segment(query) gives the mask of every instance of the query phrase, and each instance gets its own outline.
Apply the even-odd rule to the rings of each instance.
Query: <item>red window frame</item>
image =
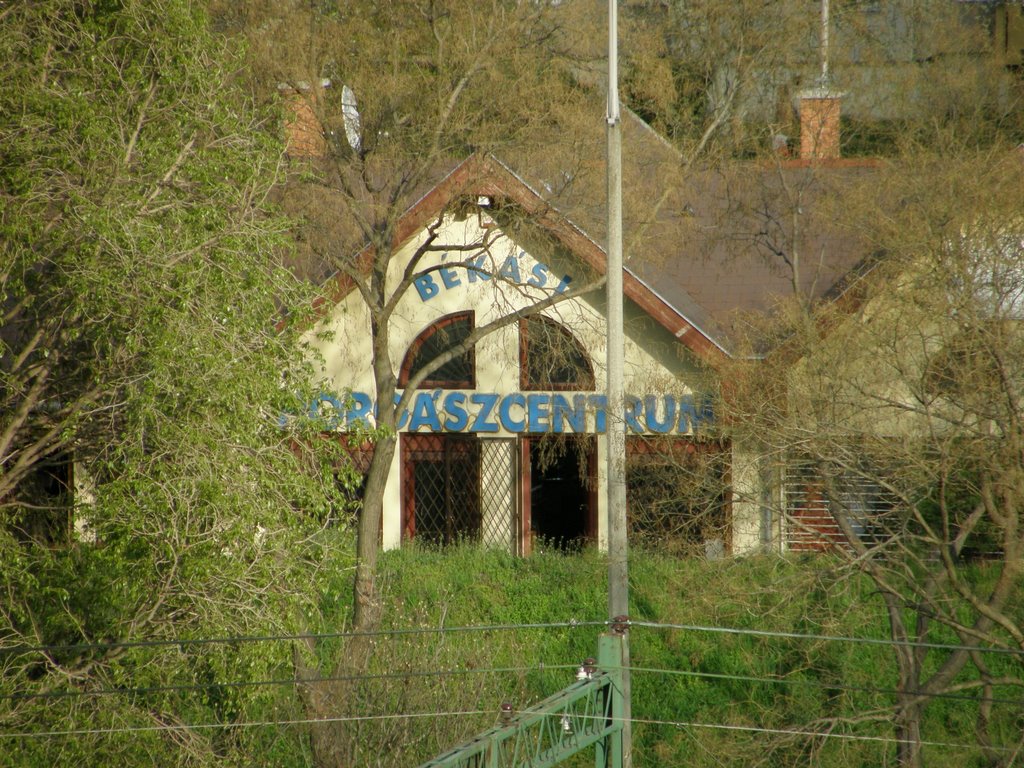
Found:
[[[412,375],[413,365],[420,350],[427,341],[439,332],[450,326],[463,321],[468,321],[470,334],[475,328],[475,315],[473,311],[464,311],[443,316],[420,332],[410,345],[403,359],[399,374],[398,387],[406,388]],[[464,380],[452,380],[429,377],[419,384],[418,389],[474,389],[476,385],[476,370],[475,347],[470,347],[465,353],[470,373],[469,378]]]
[[[543,315],[536,315],[526,318],[520,318],[519,327],[520,389],[524,391],[590,391],[595,389],[596,383],[592,362],[584,347],[572,332],[559,322]],[[561,335],[573,346],[586,364],[586,368],[577,380],[570,382],[541,381],[537,383],[530,382],[530,351],[529,326],[530,322],[541,322]]]

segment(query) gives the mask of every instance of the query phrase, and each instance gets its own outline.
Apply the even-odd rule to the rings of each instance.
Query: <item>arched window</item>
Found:
[[[439,319],[419,334],[409,347],[402,364],[398,383],[400,387],[406,387],[413,376],[438,357],[464,341],[474,329],[474,314],[470,311],[451,314]],[[468,389],[475,388],[475,351],[471,348],[441,365],[417,386],[421,388]]]
[[[592,366],[587,352],[573,334],[556,321],[542,316],[534,316],[520,320],[520,387],[524,390],[594,390],[595,380]]]

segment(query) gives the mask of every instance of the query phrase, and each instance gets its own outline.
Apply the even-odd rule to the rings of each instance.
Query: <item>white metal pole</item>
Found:
[[[609,570],[608,603],[610,618],[628,616],[628,586],[625,463],[623,290],[622,223],[621,120],[618,91],[617,48],[617,0],[609,0],[607,131],[607,377],[607,516]],[[623,766],[631,768],[631,715],[628,630],[623,647],[623,663],[624,727],[622,735]]]
[[[820,76],[821,86],[824,87],[828,86],[829,73],[829,0],[821,0],[820,41],[820,65],[821,69]]]

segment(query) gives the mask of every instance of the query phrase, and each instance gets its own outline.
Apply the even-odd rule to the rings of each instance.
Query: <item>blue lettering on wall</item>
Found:
[[[325,393],[321,393],[314,398],[310,403],[307,414],[308,418],[315,420],[319,419],[324,421],[328,429],[337,429],[340,425],[344,410],[339,400],[333,396]],[[329,406],[329,408],[324,408],[324,405]]]
[[[456,272],[452,268],[444,267],[438,270],[442,281],[446,289],[450,289],[461,285],[461,282]]]
[[[396,419],[397,429],[404,429],[408,421],[409,413],[407,409],[398,413]],[[394,402],[397,408],[403,394],[397,391],[394,396]],[[376,408],[375,413],[376,415]]]
[[[422,301],[426,302],[438,294],[439,289],[431,274],[425,274],[414,278],[413,283]]]
[[[396,415],[397,429],[432,432],[525,433],[606,432],[608,426],[607,397],[602,394],[519,392],[508,393],[449,391],[439,390],[416,392],[409,407]],[[627,430],[635,434],[698,433],[703,426],[713,422],[712,399],[708,396],[648,395],[641,397],[629,395],[625,399],[625,419]],[[376,404],[368,393],[352,392],[343,400],[327,393],[318,394],[309,404],[308,416],[323,421],[326,429],[368,427],[377,414]],[[402,397],[402,392],[395,392],[394,401],[397,406]],[[588,414],[593,412],[593,426],[588,430]]]
[[[595,432],[602,434],[606,432],[607,428],[607,395],[591,395],[587,398],[589,403],[595,410]]]
[[[351,392],[351,405],[346,412],[345,421],[347,427],[352,427],[357,425],[368,428],[370,425],[368,417],[370,413],[373,403],[369,395],[362,392]]]
[[[657,397],[653,395],[647,395],[644,399],[644,412],[645,422],[649,431],[662,434],[670,432],[675,424],[676,399],[671,396],[662,396],[664,406],[663,410],[664,416],[660,421],[657,415]]]
[[[549,430],[549,407],[551,398],[550,394],[532,393],[527,396],[527,402],[528,418],[531,432],[545,432]]]
[[[446,431],[453,432],[461,432],[465,430],[468,423],[468,415],[465,409],[464,404],[466,400],[466,395],[461,392],[450,392],[444,399],[443,408],[448,418],[445,420],[444,427]]]
[[[572,430],[579,433],[586,432],[586,397],[578,394],[573,396],[573,402],[571,406],[563,394],[553,394],[552,399],[551,428],[554,433],[561,433],[565,431],[563,421],[568,423]]]
[[[547,277],[548,267],[542,263],[536,263],[531,271],[532,276],[527,282],[528,285],[539,288],[543,288],[547,281]]]
[[[488,254],[483,252],[456,265],[437,268],[440,283],[435,279],[432,272],[418,275],[412,282],[422,302],[426,302],[438,295],[442,289],[447,290],[463,285],[462,281],[457,271],[457,267],[465,267],[469,284],[491,280],[494,275],[486,265]],[[522,270],[526,268],[525,263],[521,265],[520,260],[529,258],[525,251],[521,251],[517,254],[511,254],[506,257],[496,275],[504,280],[519,285],[524,284]],[[537,261],[529,270],[525,284],[535,288],[543,289],[548,285],[551,268],[546,264]],[[571,275],[563,275],[553,291],[559,294],[565,292],[572,281]],[[441,260],[447,260],[450,254],[446,252],[441,256]]]
[[[506,259],[499,272],[499,276],[515,284],[519,284],[521,280],[518,259],[515,254],[510,254]]]
[[[499,408],[499,416],[502,427],[507,431],[515,433],[519,433],[525,431],[526,427],[525,420],[514,420],[511,414],[511,409],[514,404],[521,411],[525,409],[525,399],[522,393],[512,393],[502,398]]]
[[[486,272],[484,268],[484,263],[487,257],[487,253],[481,253],[477,258],[468,260],[467,272],[469,283],[474,283],[479,280],[484,281],[490,281],[491,275]]]
[[[438,395],[439,391],[434,392],[421,392],[417,393],[412,410],[412,414],[409,421],[409,431],[416,431],[425,426],[432,432],[442,431],[436,407],[435,399]]]
[[[470,432],[499,432],[499,427],[496,421],[491,420],[491,413],[499,397],[496,393],[473,393],[470,397],[471,404],[481,406],[470,428]]]
[[[677,427],[677,432],[684,433],[691,431],[697,432],[702,424],[706,422],[710,423],[713,419],[712,402],[709,396],[703,397],[699,408],[693,396],[689,395],[679,398],[678,406],[679,412],[679,419]]]
[[[625,398],[624,409],[624,417],[628,430],[633,432],[641,434],[645,431],[639,421],[639,412],[642,407],[642,402],[639,397],[627,395]]]

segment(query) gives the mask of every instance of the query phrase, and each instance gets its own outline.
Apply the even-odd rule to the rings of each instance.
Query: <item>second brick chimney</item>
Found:
[[[323,157],[327,151],[327,146],[322,125],[316,113],[318,91],[330,86],[330,81],[325,79],[320,81],[318,90],[303,80],[293,85],[281,83],[278,87],[285,100],[285,127],[286,151],[290,157]]]
[[[799,97],[800,129],[800,158],[808,160],[821,160],[836,159],[840,157],[840,131],[841,93],[824,88],[815,88],[801,93]]]

